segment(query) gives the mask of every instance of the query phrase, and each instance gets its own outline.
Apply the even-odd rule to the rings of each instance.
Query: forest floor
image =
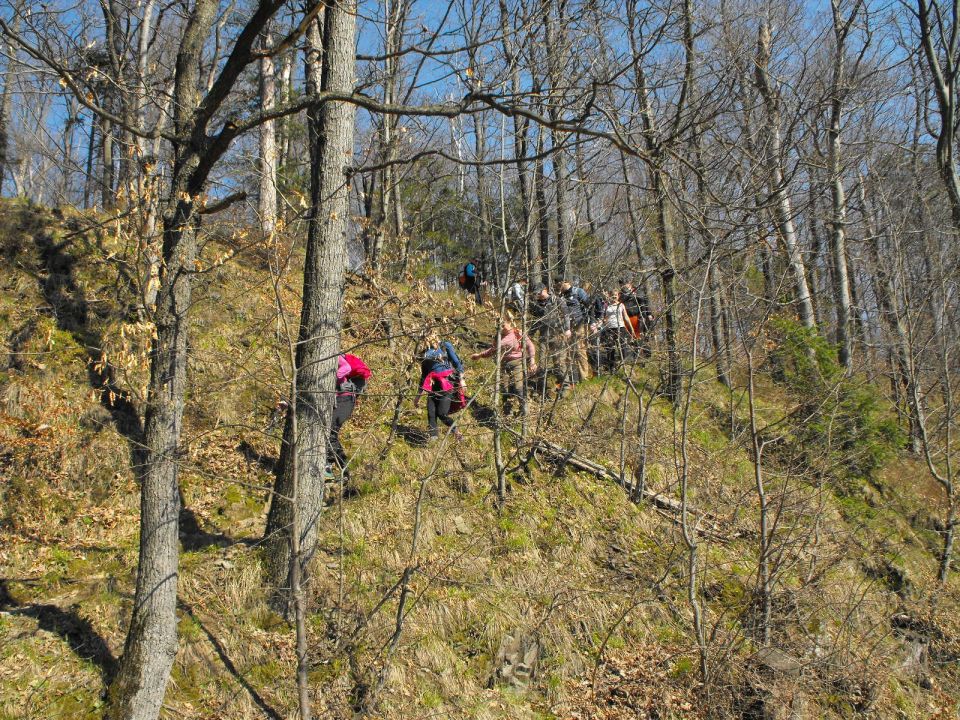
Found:
[[[428,292],[419,282],[380,284],[352,277],[345,302],[345,344],[373,368],[373,379],[342,439],[352,457],[350,487],[332,487],[310,582],[311,681],[317,717],[432,718],[957,717],[960,694],[960,584],[954,576],[943,590],[935,586],[942,494],[915,457],[893,457],[871,481],[834,483],[829,476],[774,457],[768,476],[779,509],[774,544],[779,557],[769,645],[757,641],[757,504],[751,455],[730,432],[744,422],[743,400],[704,371],[696,377],[685,435],[668,402],[650,400],[644,460],[648,490],[676,499],[682,442],[686,450],[698,582],[692,596],[703,613],[702,644],[696,640],[688,584],[690,551],[677,515],[650,502],[634,503],[617,484],[531,452],[531,439],[546,439],[612,471],[632,474],[640,460],[637,394],[616,375],[587,380],[560,402],[532,402],[528,423],[503,432],[508,498],[497,503],[491,362],[471,363],[466,380],[476,402],[459,420],[465,439],[425,443],[425,413],[406,400],[395,415],[399,391],[414,392],[416,341],[423,326],[441,324],[465,357],[491,339],[494,316],[455,294]],[[97,718],[126,635],[137,561],[139,495],[135,475],[151,327],[136,312],[131,241],[119,223],[7,201],[0,204],[0,575],[0,718]],[[299,277],[273,282],[264,255],[237,250],[228,238],[215,238],[205,245],[194,302],[188,406],[183,437],[179,650],[163,713],[170,718],[286,718],[296,716],[294,633],[270,608],[261,583],[260,545],[279,442],[269,414],[285,389],[279,304],[296,327]],[[793,398],[764,375],[759,378],[758,415],[772,422],[788,414]],[[660,381],[661,354],[633,369],[632,384],[645,399]],[[411,587],[398,622],[398,582],[409,567]]]

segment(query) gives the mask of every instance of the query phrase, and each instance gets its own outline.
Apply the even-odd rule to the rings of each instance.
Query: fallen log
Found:
[[[595,462],[578,455],[571,450],[542,439],[537,439],[532,442],[532,452],[541,452],[562,465],[568,465],[579,471],[587,472],[599,478],[615,483],[626,491],[629,499],[636,504],[646,500],[659,510],[667,511],[663,514],[675,522],[679,522],[679,518],[670,516],[679,516],[682,511],[682,503],[676,499],[670,498],[645,488],[638,494],[637,489],[624,477]],[[688,513],[707,525],[697,528],[698,533],[715,539],[725,541],[737,536],[723,533],[721,525],[715,517],[709,514],[701,514],[688,506]]]

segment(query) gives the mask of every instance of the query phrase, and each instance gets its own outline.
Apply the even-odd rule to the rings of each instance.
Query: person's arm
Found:
[[[523,341],[524,347],[526,351],[528,359],[529,372],[535,372],[537,368],[536,363],[536,348],[529,336],[524,336]]]
[[[431,377],[433,373],[432,371],[428,371],[422,376],[418,390],[414,400],[414,407],[418,406],[421,396],[426,392],[430,391],[432,384]]]
[[[455,350],[452,344],[448,341],[443,341],[442,345],[451,363],[456,371],[461,374],[464,372],[462,362]]]
[[[624,303],[618,303],[618,311],[621,323],[631,336],[634,335],[633,327],[629,315],[626,310],[626,307]]]
[[[486,350],[473,354],[469,357],[474,360],[484,358],[489,358],[494,354],[496,350],[496,346],[490,346]]]

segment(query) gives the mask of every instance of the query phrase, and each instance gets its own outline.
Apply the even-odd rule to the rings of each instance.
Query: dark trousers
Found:
[[[327,461],[342,471],[347,466],[347,457],[339,436],[340,431],[343,425],[352,415],[354,411],[356,398],[354,394],[345,394],[337,396],[331,424],[331,430],[328,444]]]
[[[429,392],[427,398],[427,406],[428,422],[430,435],[435,437],[439,435],[437,422],[438,420],[449,427],[454,424],[454,420],[449,416],[454,390],[434,392]]]
[[[628,341],[626,328],[605,328],[601,334],[601,342],[603,349],[603,367],[607,370],[613,370],[623,364],[626,358],[626,346]]]
[[[472,282],[472,283],[468,281],[468,283],[465,287],[466,291],[474,296],[475,301],[478,305],[482,305],[481,287],[479,282]]]

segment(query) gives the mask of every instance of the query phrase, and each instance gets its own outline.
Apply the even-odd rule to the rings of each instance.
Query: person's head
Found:
[[[621,294],[628,294],[633,292],[633,286],[630,282],[625,282],[621,287]]]
[[[556,292],[561,293],[565,292],[571,288],[571,283],[566,280],[558,280],[555,284],[555,288]]]
[[[538,288],[537,293],[537,297],[541,300],[546,300],[549,296],[549,289],[546,284],[541,284]]]

